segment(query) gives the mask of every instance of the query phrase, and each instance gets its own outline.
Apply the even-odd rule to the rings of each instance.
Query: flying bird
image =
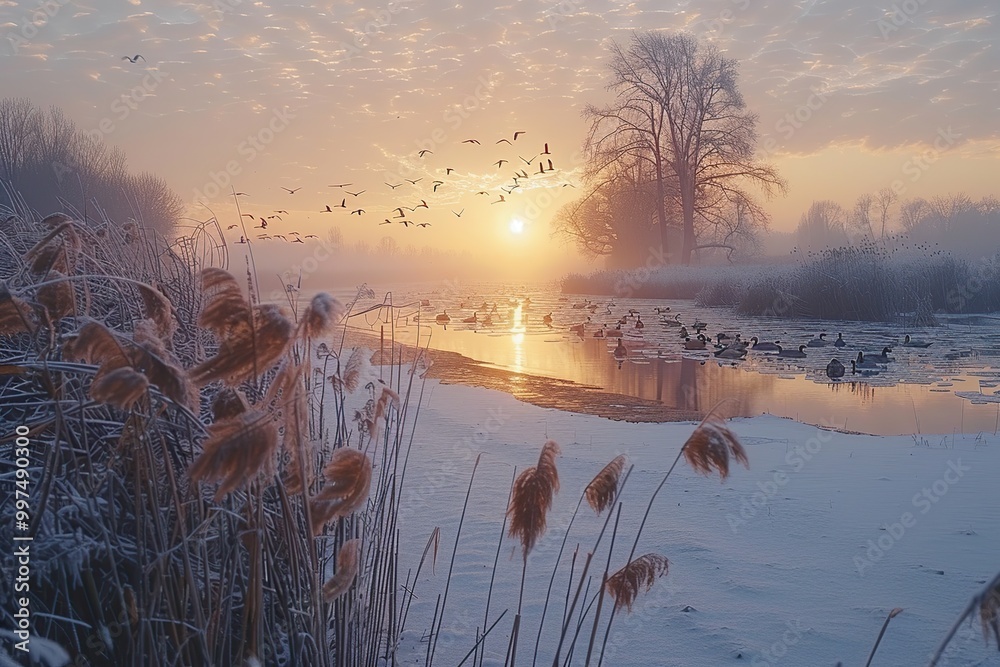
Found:
[[[409,225],[414,224],[412,221],[408,220],[400,220],[398,222],[408,228]]]
[[[500,159],[495,163],[498,168],[502,166],[503,164],[508,162],[508,160],[502,159]]]
[[[525,158],[521,156],[518,156],[525,164],[530,166],[532,163],[535,157],[539,157],[536,155],[528,159]]]
[[[420,181],[423,180],[422,177],[415,180],[407,179],[403,179],[414,185]]]
[[[460,218],[464,212],[464,207],[462,210],[458,212],[452,211],[455,216]]]
[[[249,217],[252,219],[256,218],[256,216],[251,214],[242,214],[241,213],[242,217]]]
[[[394,211],[398,212],[398,215],[394,217],[397,217],[401,218],[405,217],[402,207],[397,207]]]
[[[333,212],[330,206],[328,205],[327,204],[325,210],[321,210],[320,212]]]
[[[544,174],[545,173],[545,169],[543,165],[544,164],[540,162],[539,165],[539,171],[536,173],[540,174]]]
[[[130,63],[135,64],[137,63],[138,59],[146,60],[141,54],[136,54],[134,57],[124,56],[123,55],[122,60],[128,60]]]
[[[475,139],[468,139],[461,142],[462,143],[474,144],[481,145],[479,141]]]
[[[249,196],[248,193],[242,192],[236,192],[235,195],[238,196]]]
[[[429,208],[429,207],[426,201],[422,199],[421,202],[416,208],[422,207],[425,208]]]
[[[548,165],[548,170],[554,170],[554,167],[551,159],[547,159]]]
[[[282,189],[286,190],[289,194],[293,194],[302,188],[300,187],[292,189],[286,188],[282,186],[281,185]]]
[[[433,192],[437,192],[436,191],[439,186],[444,184],[444,182],[442,181],[433,181]]]
[[[366,210],[362,209],[352,210],[351,214],[358,214],[359,216],[366,212],[364,211]]]
[[[504,195],[499,195],[499,199],[498,201],[490,202],[493,204],[500,203],[504,203],[505,201]]]
[[[423,222],[425,223],[419,223],[415,226],[422,227],[427,227],[431,226],[431,223]]]
[[[308,234],[310,235],[306,235],[305,238],[318,238],[318,236],[314,234]]]
[[[352,184],[352,183],[348,183],[344,184],[338,184],[330,185],[327,187],[342,188],[353,185]]]
[[[451,171],[452,172],[456,170],[453,168],[446,168],[446,175],[450,175]]]
[[[548,143],[545,143],[543,152],[540,154],[544,155],[548,155],[551,154],[548,147]]]
[[[418,157],[423,157],[425,154],[429,153],[433,154],[433,151],[432,151],[428,149],[424,149],[420,151],[419,150]]]
[[[505,138],[504,139],[498,140],[496,143],[496,144],[505,143],[512,145],[510,140],[509,140]]]
[[[358,192],[354,192],[348,191],[345,190],[346,193],[356,197],[366,192],[366,190],[362,190]]]
[[[346,198],[343,198],[341,204],[336,207],[345,208],[346,208]]]
[[[403,184],[393,184],[386,182],[384,183],[390,187],[390,188],[394,190],[397,187],[401,186]]]
[[[480,195],[487,195],[490,194],[486,191],[479,191],[475,194]]]
[[[279,213],[279,214],[283,213],[284,214],[288,214],[288,211],[286,210],[275,210],[274,213]]]
[[[527,133],[524,131],[515,131],[513,135],[513,139],[516,141],[519,135]]]
[[[234,224],[233,225],[229,225],[227,228],[227,230],[230,230],[235,228],[239,226]]]
[[[392,224],[392,221],[388,219],[385,219],[383,223],[378,223],[381,225],[388,224]]]
[[[277,219],[282,220],[281,216],[279,215],[271,215],[266,217],[269,219]]]
[[[296,243],[304,243],[304,241],[303,240],[299,238],[296,238],[291,242]]]

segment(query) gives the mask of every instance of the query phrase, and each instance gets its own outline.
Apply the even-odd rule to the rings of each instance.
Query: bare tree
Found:
[[[880,230],[880,239],[884,241],[886,231],[886,227],[890,216],[889,211],[898,199],[898,195],[892,188],[884,187],[875,196],[875,207],[879,214]]]
[[[815,249],[831,246],[838,246],[848,244],[846,229],[847,214],[841,206],[835,202],[827,200],[813,202],[808,211],[802,217],[796,231],[799,243],[803,246]]]
[[[917,228],[922,222],[924,218],[930,211],[930,205],[924,198],[916,198],[903,202],[900,208],[900,223],[904,231],[911,232]]]
[[[874,235],[872,225],[872,210],[875,203],[875,199],[873,195],[866,193],[859,196],[856,201],[849,219],[851,227],[863,235],[867,234],[868,237],[874,239]]]
[[[714,46],[701,44],[691,34],[635,33],[627,49],[613,43],[610,67],[612,78],[608,88],[617,94],[614,102],[601,110],[589,106],[585,114],[591,121],[591,132],[587,143],[590,155],[597,158],[598,167],[632,154],[649,161],[659,202],[657,214],[663,253],[668,252],[667,196],[676,198],[683,235],[680,260],[687,265],[697,247],[696,228],[700,202],[713,201],[708,195],[714,190],[718,195],[714,200],[726,206],[739,199],[745,207],[753,207],[753,198],[742,186],[750,183],[769,195],[786,187],[773,166],[754,160],[757,116],[748,111],[737,85],[738,62],[724,57]]]

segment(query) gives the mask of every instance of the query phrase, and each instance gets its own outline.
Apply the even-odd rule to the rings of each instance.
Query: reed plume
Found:
[[[64,274],[75,274],[76,263],[81,247],[80,239],[74,222],[68,218],[57,226],[25,253],[24,258],[30,265],[31,272],[37,275],[43,275],[53,271],[58,271]]]
[[[24,332],[29,332],[37,326],[37,320],[30,305],[26,302],[11,294],[6,285],[0,284],[0,335]]]
[[[225,387],[212,399],[211,408],[213,416],[213,421],[220,421],[237,416],[247,411],[249,407],[243,395],[234,389],[229,387]]]
[[[61,224],[72,220],[72,218],[66,214],[61,212],[56,212],[49,215],[42,219],[40,223],[42,227],[55,228]]]
[[[356,347],[352,351],[340,373],[336,375],[331,376],[330,380],[334,387],[340,387],[347,393],[353,393],[357,389],[365,367],[365,351],[360,347]]]
[[[252,314],[250,306],[244,298],[238,281],[227,271],[213,267],[201,270],[202,288],[205,298],[202,310],[199,316],[198,324],[223,338],[231,334],[244,332],[250,327]]]
[[[363,507],[369,496],[372,474],[372,463],[368,456],[361,451],[348,447],[341,447],[335,451],[323,472],[326,482],[321,491],[310,500],[313,534],[319,534],[326,523],[338,517],[346,516]]]
[[[381,391],[375,405],[374,412],[370,428],[370,434],[372,438],[378,437],[380,427],[385,417],[387,412],[390,408],[398,411],[401,403],[398,393],[385,384],[381,384]]]
[[[36,297],[37,302],[42,307],[49,322],[54,323],[75,312],[75,295],[72,285],[67,281],[48,283],[39,288]],[[48,272],[47,278],[51,280],[66,277],[59,271],[54,269]]]
[[[149,387],[149,381],[146,376],[127,366],[123,366],[94,378],[90,388],[90,395],[92,399],[100,403],[105,403],[124,410],[130,410],[145,394]]]
[[[521,540],[524,560],[546,528],[546,515],[552,504],[554,495],[559,489],[558,472],[555,463],[555,458],[560,452],[559,444],[550,439],[543,446],[537,465],[525,469],[516,479],[507,513],[510,519],[508,535]]]
[[[299,326],[307,338],[316,338],[328,333],[342,320],[346,310],[340,301],[326,293],[320,293],[315,295],[304,312]]]
[[[156,330],[160,338],[168,343],[172,337],[176,327],[173,315],[173,307],[170,301],[163,293],[152,286],[143,284],[138,286],[138,290],[142,299],[145,316],[156,325]]]
[[[323,596],[326,601],[331,602],[347,592],[358,574],[358,564],[360,552],[361,541],[355,538],[345,542],[338,551],[336,561],[337,569],[333,577],[326,581],[323,587]]]
[[[232,386],[262,374],[272,367],[285,352],[294,335],[294,327],[277,305],[265,304],[253,309],[254,329],[235,327],[227,334],[221,334],[222,340],[216,355],[191,369],[191,379],[200,386],[219,379]],[[232,318],[219,314],[207,328],[219,332],[232,324]]]
[[[275,452],[278,438],[277,429],[269,415],[254,411],[247,411],[235,417],[213,423],[207,427],[209,436],[203,445],[202,452],[189,468],[190,479],[205,481],[219,481],[220,485],[214,497],[216,502],[261,471]]]
[[[606,590],[615,601],[614,611],[619,611],[623,606],[630,612],[637,596],[642,592],[646,592],[651,589],[657,578],[664,576],[668,573],[669,562],[666,557],[655,553],[649,553],[632,560],[627,565],[608,577],[605,584]]]
[[[695,430],[682,447],[682,451],[689,465],[697,472],[708,475],[715,471],[719,472],[720,480],[724,480],[728,477],[731,457],[749,469],[749,462],[745,450],[735,435],[726,425],[724,419],[711,412]]]
[[[186,373],[164,347],[162,342],[151,329],[156,325],[141,320],[136,325],[133,341],[127,348],[101,323],[89,322],[78,331],[76,337],[64,344],[63,355],[64,359],[77,359],[100,366],[92,382],[99,383],[106,374],[124,367],[143,374],[151,385],[156,386],[165,397],[196,412],[199,402],[199,394]]]
[[[617,493],[619,483],[627,458],[623,455],[619,455],[605,466],[592,480],[585,489],[585,496],[588,503],[593,509],[599,515],[612,504]]]

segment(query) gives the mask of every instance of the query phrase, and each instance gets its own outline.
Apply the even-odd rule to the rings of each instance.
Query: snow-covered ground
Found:
[[[750,470],[737,466],[725,482],[695,474],[682,460],[657,498],[635,554],[657,552],[670,558],[670,573],[639,599],[631,614],[616,617],[604,665],[765,666],[863,665],[887,613],[896,606],[905,610],[892,621],[872,665],[923,666],[971,596],[1000,570],[1000,437],[992,433],[963,436],[876,437],[835,433],[774,416],[734,420],[730,425],[749,452]],[[427,631],[446,578],[463,503],[476,455],[482,453],[461,535],[434,664],[455,666],[475,642],[477,628],[483,628],[487,592],[513,473],[535,463],[544,440],[554,439],[563,447],[558,462],[561,484],[545,536],[529,557],[517,664],[530,664],[549,577],[569,518],[589,480],[613,457],[624,452],[635,467],[622,495],[623,508],[610,570],[623,566],[649,498],[693,428],[693,423],[635,424],[535,407],[493,390],[439,384],[429,379],[406,477],[402,512],[403,575],[416,565],[432,528],[441,527],[441,546],[434,572],[425,564],[403,639],[412,664],[424,664]],[[504,536],[488,622],[510,609],[486,642],[486,665],[502,665],[514,616],[521,573],[520,544]],[[537,664],[550,665],[567,590],[572,552],[580,544],[577,570],[604,522],[584,504],[573,526],[555,583]],[[986,644],[979,626],[966,623],[939,665],[1000,665],[996,644]],[[593,561],[590,594],[595,591],[607,557],[607,536]],[[583,665],[590,619],[572,661]]]

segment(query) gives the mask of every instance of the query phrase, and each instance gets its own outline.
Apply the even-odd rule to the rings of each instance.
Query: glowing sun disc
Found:
[[[509,229],[512,234],[519,234],[523,233],[524,229],[524,222],[519,219],[512,219],[509,224]]]

